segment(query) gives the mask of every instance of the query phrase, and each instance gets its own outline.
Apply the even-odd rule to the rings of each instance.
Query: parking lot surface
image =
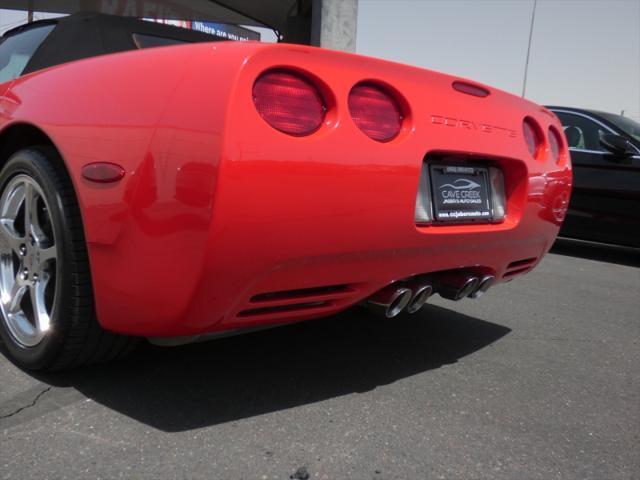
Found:
[[[415,316],[381,323],[364,310],[349,311],[325,321],[316,321],[198,344],[168,349],[144,346],[126,361],[61,374],[47,375],[23,373],[0,354],[0,479],[57,478],[364,479],[640,479],[640,271],[637,253],[561,243],[534,272],[491,290],[481,299],[455,303],[437,298]]]

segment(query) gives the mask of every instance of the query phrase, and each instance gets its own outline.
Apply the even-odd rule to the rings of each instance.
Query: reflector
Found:
[[[112,183],[121,180],[125,174],[125,170],[119,165],[106,162],[97,162],[88,164],[82,167],[81,173],[83,178],[90,181],[98,183]]]

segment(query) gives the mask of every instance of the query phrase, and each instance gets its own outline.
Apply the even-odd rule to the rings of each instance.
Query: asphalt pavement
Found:
[[[0,352],[0,479],[92,478],[319,479],[640,479],[640,258],[636,252],[562,243],[533,272],[489,291],[483,298],[454,303],[438,298],[413,317],[383,322],[375,320],[365,311],[355,310],[327,319],[177,348],[142,347],[128,360],[56,375],[29,374],[15,367]]]

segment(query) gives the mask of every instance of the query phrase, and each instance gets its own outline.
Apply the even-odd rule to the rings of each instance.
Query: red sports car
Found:
[[[475,82],[391,62],[299,45],[219,42],[204,34],[134,19],[79,13],[63,19],[36,22],[7,32],[0,43],[0,333],[11,359],[28,369],[60,369],[111,359],[128,352],[138,336],[170,344],[205,338],[221,332],[324,317],[362,303],[386,317],[419,310],[432,292],[454,300],[479,297],[492,284],[507,281],[532,269],[552,245],[566,210],[572,179],[566,142],[558,118],[541,106]]]

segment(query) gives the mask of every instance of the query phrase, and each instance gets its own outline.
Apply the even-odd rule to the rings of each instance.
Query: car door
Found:
[[[615,155],[600,145],[600,133],[618,133],[592,116],[572,111],[554,110],[562,123],[569,146],[574,175],[572,195],[567,216],[560,235],[588,240],[625,245],[640,246],[636,231],[640,222],[640,156],[629,156]]]

